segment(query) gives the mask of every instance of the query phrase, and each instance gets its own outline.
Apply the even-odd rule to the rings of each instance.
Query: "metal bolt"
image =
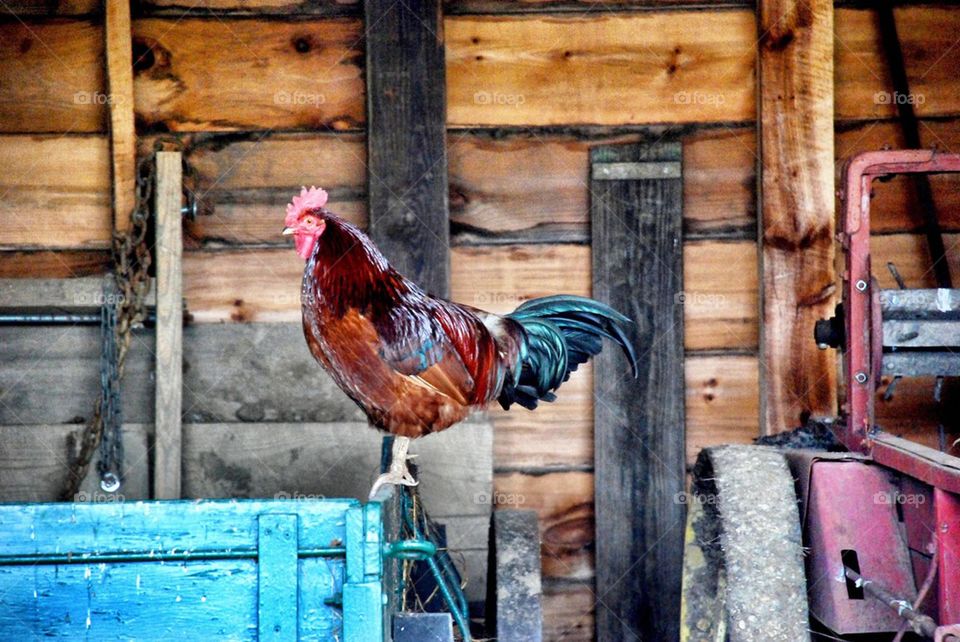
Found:
[[[103,475],[100,483],[101,489],[106,492],[114,492],[120,489],[121,483],[119,476],[112,472],[108,472]]]
[[[862,384],[866,383],[868,377],[865,372],[860,371],[855,374],[855,382]]]
[[[193,198],[189,198],[188,203],[181,208],[181,215],[191,221],[196,221],[198,210],[198,201]]]
[[[867,283],[863,280],[862,279],[857,281],[855,285],[856,289],[860,292],[862,292],[866,291],[867,287]]]

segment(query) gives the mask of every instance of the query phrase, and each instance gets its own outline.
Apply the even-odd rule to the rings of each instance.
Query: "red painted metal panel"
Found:
[[[843,573],[841,550],[856,550],[860,573],[908,600],[916,598],[916,588],[904,531],[898,519],[896,505],[899,490],[891,483],[889,472],[878,466],[851,461],[820,461],[813,464],[804,535],[806,544],[810,549],[807,572],[811,614],[838,634],[896,632],[902,621],[893,610],[868,596],[861,599],[850,599]]]
[[[935,488],[934,495],[934,508],[936,520],[938,561],[939,565],[938,592],[939,616],[938,621],[940,625],[960,624],[960,496]]]
[[[935,536],[933,498],[933,490],[931,486],[908,477],[903,477],[900,482],[900,504],[907,541],[909,548],[930,557]]]

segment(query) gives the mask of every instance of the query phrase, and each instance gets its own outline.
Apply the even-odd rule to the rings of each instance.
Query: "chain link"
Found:
[[[114,279],[111,296],[104,296],[102,316],[101,390],[91,419],[85,427],[77,457],[72,463],[61,497],[65,501],[73,501],[88,470],[94,452],[102,443],[100,467],[101,485],[105,490],[118,488],[121,479],[122,443],[120,439],[121,404],[119,396],[119,382],[122,377],[127,353],[131,342],[131,330],[142,326],[146,315],[145,298],[149,284],[150,250],[147,245],[147,239],[155,176],[155,162],[152,154],[137,161],[136,200],[131,217],[131,228],[124,232],[114,232],[112,243]],[[106,422],[111,426],[108,437],[103,441]]]

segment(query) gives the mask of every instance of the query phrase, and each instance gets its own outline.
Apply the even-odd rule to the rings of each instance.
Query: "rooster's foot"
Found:
[[[370,491],[369,499],[373,500],[380,489],[384,486],[390,484],[396,485],[413,486],[418,485],[418,481],[406,470],[402,473],[398,473],[391,470],[391,471],[378,477]]]
[[[373,500],[380,489],[384,486],[390,484],[394,485],[415,486],[419,483],[410,472],[406,462],[414,456],[407,456],[410,439],[405,437],[396,437],[393,445],[391,462],[389,471],[379,476],[373,485],[369,494],[369,499]]]

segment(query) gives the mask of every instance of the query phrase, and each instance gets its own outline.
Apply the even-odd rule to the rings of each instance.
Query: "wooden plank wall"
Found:
[[[756,18],[751,3],[638,0],[597,5],[577,0],[447,0],[445,22],[451,238],[451,291],[457,300],[502,312],[527,298],[559,291],[589,294],[588,151],[595,145],[672,137],[683,141],[685,262],[682,301],[685,324],[687,459],[707,444],[749,440],[758,433],[758,319],[756,166]],[[301,184],[328,187],[334,209],[366,225],[365,106],[361,4],[352,1],[209,0],[186,12],[177,0],[151,0],[134,6],[133,27],[135,114],[141,148],[148,149],[155,137],[173,133],[185,141],[188,160],[198,169],[203,216],[185,226],[184,289],[195,323],[297,322],[300,262],[276,232],[284,204]],[[77,276],[103,271],[111,226],[104,18],[95,0],[54,3],[20,0],[0,22],[0,276]],[[592,372],[587,368],[562,388],[558,401],[533,413],[494,411],[496,487],[501,503],[537,509],[542,523],[546,639],[591,639],[596,601],[593,590]],[[858,6],[839,6],[834,14],[835,155],[843,159],[860,150],[901,145],[874,13]],[[960,151],[960,11],[948,6],[910,3],[895,9],[924,144]],[[932,284],[911,185],[895,179],[876,188],[876,250],[881,260],[894,259],[910,285]],[[932,184],[950,246],[960,240],[960,181],[941,177]],[[927,392],[903,390],[893,404],[880,405],[889,416],[918,416]],[[956,254],[950,265],[960,279]]]

